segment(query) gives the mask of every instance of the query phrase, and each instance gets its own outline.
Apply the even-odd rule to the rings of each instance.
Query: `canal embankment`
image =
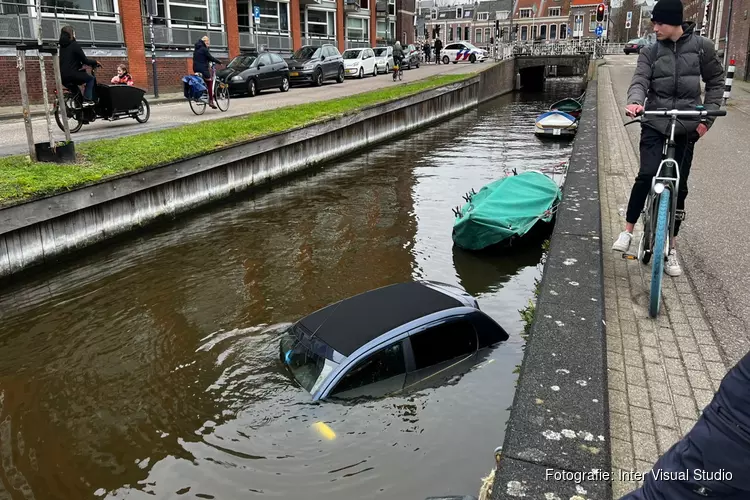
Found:
[[[534,320],[528,338],[499,463],[495,472],[492,497],[496,499],[527,498],[611,499],[609,427],[608,409],[601,230],[601,214],[599,193],[597,91],[596,85],[589,85],[564,187],[564,197],[559,207],[536,303]],[[590,75],[596,78],[596,66],[594,62]]]
[[[0,277],[8,276],[42,263],[54,261],[58,256],[83,248],[164,217],[171,217],[200,205],[262,185],[447,118],[514,89],[515,69],[513,60],[506,60],[490,66],[479,74],[409,96],[361,108],[352,113],[334,117],[313,124],[218,148],[210,152],[115,176],[111,178],[42,198],[21,202],[0,208]]]

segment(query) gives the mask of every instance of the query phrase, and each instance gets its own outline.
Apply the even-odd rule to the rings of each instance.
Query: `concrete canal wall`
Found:
[[[398,100],[370,107],[354,114],[218,150],[209,154],[126,175],[64,193],[0,209],[0,277],[6,277],[38,264],[54,262],[57,257],[149,223],[161,217],[172,217],[192,208],[297,172],[439,121],[476,106],[482,102],[513,90],[515,71],[514,60],[507,60],[493,65],[469,79]]]
[[[589,84],[578,132],[574,143],[562,199],[551,240],[536,306],[535,317],[526,346],[514,401],[506,432],[500,464],[496,470],[492,498],[497,499],[533,498],[584,499],[611,499],[611,484],[604,475],[611,472],[608,410],[601,226],[598,167],[597,86]]]

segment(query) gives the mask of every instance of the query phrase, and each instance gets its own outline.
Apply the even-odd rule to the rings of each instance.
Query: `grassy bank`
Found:
[[[226,146],[295,128],[342,115],[354,113],[365,107],[378,104],[465,79],[473,75],[458,74],[437,76],[411,83],[359,94],[339,99],[285,107],[238,117],[205,121],[169,129],[120,138],[99,140],[77,144],[78,162],[72,166],[31,162],[26,155],[0,158],[0,206],[36,196],[53,194],[120,174],[140,170],[204,153]]]

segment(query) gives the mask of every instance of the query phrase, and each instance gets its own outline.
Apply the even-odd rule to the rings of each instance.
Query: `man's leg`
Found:
[[[644,207],[651,188],[651,182],[657,171],[662,158],[665,136],[651,127],[642,126],[640,145],[640,168],[630,195],[626,215],[626,228],[618,237],[612,248],[616,251],[624,252],[628,251],[631,241],[634,227]]]
[[[695,140],[697,132],[689,137],[681,136],[676,138],[675,158],[679,165],[680,180],[677,197],[677,208],[678,212],[684,214],[685,200],[688,194],[688,178],[692,162],[694,150]],[[665,272],[670,276],[676,277],[682,275],[682,270],[677,257],[675,248],[677,236],[681,226],[682,221],[677,217],[675,221],[674,234],[675,238],[670,241],[670,250],[665,268]]]

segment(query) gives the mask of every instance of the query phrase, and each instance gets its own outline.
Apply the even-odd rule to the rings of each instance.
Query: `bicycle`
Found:
[[[706,110],[701,106],[696,106],[696,110],[675,110],[641,111],[637,116],[670,117],[670,134],[664,145],[662,160],[652,181],[651,189],[644,208],[642,217],[644,229],[640,239],[637,255],[623,253],[622,259],[638,260],[647,265],[653,256],[661,256],[653,260],[649,310],[649,316],[653,318],[659,314],[664,264],[667,259],[671,242],[674,238],[675,220],[684,220],[684,210],[677,211],[677,197],[680,178],[679,165],[675,159],[675,127],[678,122],[685,128],[679,117],[713,117],[726,116],[726,110]],[[625,126],[642,121],[639,118],[626,123]]]
[[[213,90],[214,100],[219,110],[223,112],[228,110],[230,100],[229,85],[223,82],[218,82],[215,69],[216,63],[211,63],[211,79]],[[208,87],[199,98],[193,99],[189,99],[189,104],[192,111],[197,115],[202,115],[205,111],[208,101]],[[198,77],[203,81],[205,87],[205,81],[200,73],[194,75]]]
[[[394,63],[393,74],[393,81],[399,80],[403,80],[402,79],[403,74],[402,61],[398,61],[400,62]]]

